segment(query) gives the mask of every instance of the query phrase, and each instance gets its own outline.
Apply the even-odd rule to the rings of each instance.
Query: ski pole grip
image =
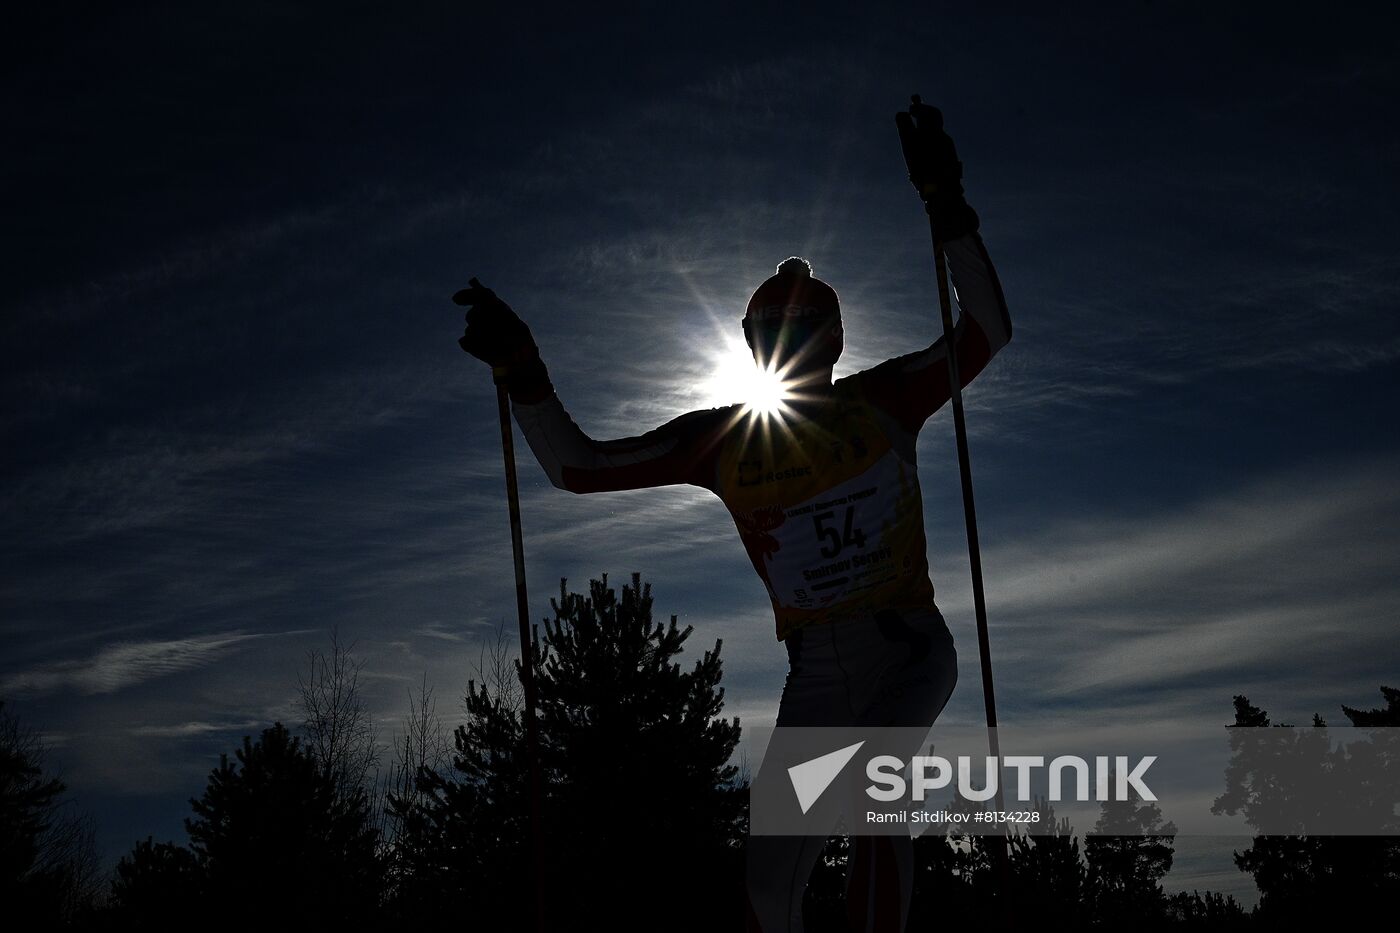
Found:
[[[920,178],[918,172],[921,161],[921,149],[918,137],[918,132],[911,112],[900,111],[895,114],[895,121],[899,134],[903,153],[910,180],[918,190],[921,198],[926,202],[926,206],[937,190],[937,183],[929,178]],[[924,107],[937,115],[937,111],[922,104],[917,95],[913,95],[914,107]]]

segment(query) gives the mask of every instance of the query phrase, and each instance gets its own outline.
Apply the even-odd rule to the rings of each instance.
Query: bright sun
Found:
[[[766,416],[776,414],[784,408],[784,400],[787,396],[779,374],[771,370],[760,369],[755,363],[748,347],[742,342],[725,336],[722,351],[711,356],[712,372],[701,388],[708,406],[720,406],[738,402],[745,403],[750,410]]]

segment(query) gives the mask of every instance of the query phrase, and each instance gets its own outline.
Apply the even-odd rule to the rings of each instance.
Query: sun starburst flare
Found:
[[[761,367],[756,364],[750,351],[744,343],[725,336],[721,352],[713,353],[711,375],[701,386],[707,405],[714,406],[741,403],[750,411],[766,418],[783,414],[787,409],[786,401],[789,397],[789,390],[782,373],[770,367]]]

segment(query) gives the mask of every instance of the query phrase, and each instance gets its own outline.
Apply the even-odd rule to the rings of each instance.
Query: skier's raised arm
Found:
[[[964,388],[983,370],[994,355],[1010,341],[1012,329],[1008,310],[993,265],[979,234],[975,230],[943,242],[960,314],[954,332],[959,378]],[[927,348],[891,359],[856,376],[870,399],[895,416],[908,431],[917,432],[924,422],[951,398],[945,338],[941,336]]]
[[[1012,330],[1008,309],[993,264],[979,233],[980,219],[964,198],[962,168],[953,141],[944,130],[940,112],[916,99],[908,119],[899,121],[910,178],[925,203],[946,258],[960,315],[953,332],[960,386],[966,387],[1010,339]],[[857,376],[867,396],[896,417],[905,429],[915,434],[927,419],[951,398],[946,341],[942,335],[927,348],[892,359]]]
[[[453,301],[472,306],[467,315],[468,327],[459,342],[463,349],[491,365],[496,380],[506,385],[518,425],[553,485],[575,493],[610,491],[686,483],[713,489],[717,443],[724,427],[734,415],[729,407],[687,413],[639,436],[603,441],[593,439],[578,427],[558,397],[527,325],[500,299],[473,279],[473,287],[459,292]]]

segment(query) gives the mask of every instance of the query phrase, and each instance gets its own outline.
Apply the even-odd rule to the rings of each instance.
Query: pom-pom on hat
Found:
[[[761,322],[774,316],[789,317],[816,317],[839,316],[839,301],[836,292],[828,285],[812,275],[812,267],[807,260],[794,256],[786,259],[778,265],[776,273],[761,284],[749,300],[745,320]]]

